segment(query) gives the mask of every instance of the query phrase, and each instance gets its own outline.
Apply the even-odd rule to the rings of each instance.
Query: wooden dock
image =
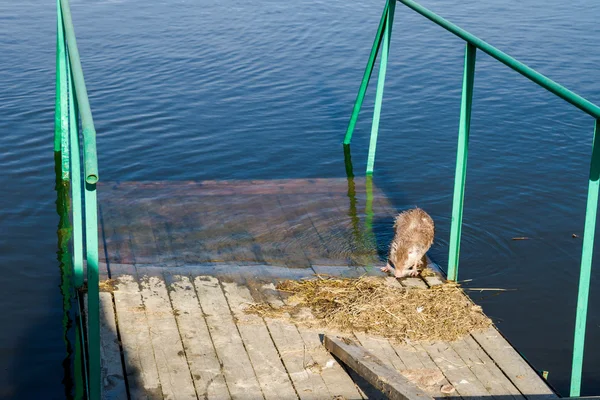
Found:
[[[303,279],[318,273],[351,277],[366,274],[381,274],[378,270],[391,235],[392,217],[396,212],[386,197],[376,186],[367,194],[364,180],[321,179],[311,180],[102,184],[99,188],[101,212],[102,279],[113,279],[101,294],[102,373],[105,399],[377,399],[383,396],[349,368],[339,362],[322,346],[321,335],[340,333],[311,329],[288,322],[245,313],[243,309],[257,300],[279,305],[282,301],[273,284],[282,279]],[[432,397],[539,399],[557,396],[494,327],[456,342],[410,343],[399,345],[382,338],[358,332],[344,333]],[[439,277],[405,279],[398,285],[427,287],[442,283]]]

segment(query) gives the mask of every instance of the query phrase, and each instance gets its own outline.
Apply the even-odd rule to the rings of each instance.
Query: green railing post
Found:
[[[448,279],[452,281],[457,281],[460,245],[464,196],[470,127],[471,112],[476,54],[476,47],[467,42],[465,50],[465,55],[460,115],[455,178],[449,250],[448,273]]]
[[[68,132],[68,97],[66,62],[66,53],[63,20],[59,2],[57,2],[58,11],[57,16],[57,80],[56,87],[57,91],[56,96],[55,123],[55,151],[61,151],[61,178],[64,180],[69,180],[69,165]]]
[[[389,6],[385,26],[385,32],[383,38],[383,46],[380,59],[380,65],[377,85],[371,133],[366,173],[371,175],[373,172],[375,155],[382,102],[389,51],[395,7],[395,0],[388,0]]]
[[[583,362],[587,313],[594,242],[596,226],[600,179],[600,143],[597,136],[599,132],[600,119],[597,119],[595,123],[589,182],[583,241],[582,258],[581,262],[576,317],[574,340],[570,394],[571,398],[580,396],[582,370]]]
[[[343,144],[347,145],[351,143],[352,136],[358,117],[365,95],[380,46],[384,28],[388,14],[389,5],[391,1],[395,2],[395,0],[386,0],[386,2],[371,51],[358,93],[353,109],[353,110],[345,136]]]
[[[67,62],[68,93],[69,111],[69,133],[70,147],[72,204],[73,226],[73,258],[74,284],[76,288],[81,288],[84,282],[83,261],[83,227],[82,210],[81,173],[80,150],[78,114],[72,72],[70,66],[70,62]]]
[[[101,361],[100,357],[99,294],[98,253],[97,199],[96,190],[96,185],[85,183],[85,223],[88,299],[88,317],[87,321],[89,365],[89,380],[90,400],[100,400],[101,392]]]
[[[61,103],[61,99],[62,89],[61,85],[62,81],[61,78],[62,74],[61,67],[61,60],[64,60],[64,35],[62,21],[62,15],[60,5],[60,0],[57,0],[57,31],[56,54],[56,89],[55,112],[55,124],[54,147],[54,151],[57,152],[61,151],[62,124]]]

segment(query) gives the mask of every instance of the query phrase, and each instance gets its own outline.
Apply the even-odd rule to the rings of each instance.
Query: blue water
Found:
[[[342,140],[384,1],[232,2],[112,0],[72,0],[72,13],[97,132],[101,180],[261,179],[344,176]],[[591,118],[483,54],[478,54],[466,195],[460,275],[471,287],[508,288],[516,291],[471,293],[507,336],[537,369],[550,371],[549,380],[564,395],[568,394],[574,316],[581,247],[583,224],[593,126]],[[0,264],[3,274],[3,289],[0,293],[0,399],[65,398],[63,361],[66,356],[57,246],[53,154],[55,47],[55,6],[52,1],[0,1],[0,187]],[[420,205],[435,218],[439,233],[431,253],[442,265],[446,265],[464,43],[399,3],[396,14],[381,123],[375,180],[399,208]],[[516,2],[483,2],[479,0],[423,0],[423,4],[581,95],[600,104],[600,84],[597,73],[600,60],[599,1],[523,0]],[[582,394],[600,394],[600,264],[594,263]],[[371,87],[351,146],[355,171],[364,170],[375,85]],[[521,235],[531,240],[511,241]]]

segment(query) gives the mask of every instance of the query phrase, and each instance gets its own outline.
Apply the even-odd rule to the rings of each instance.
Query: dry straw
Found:
[[[458,285],[448,283],[427,289],[398,287],[379,277],[363,277],[355,279],[346,279],[319,275],[314,279],[297,281],[289,280],[279,283],[276,288],[287,295],[284,305],[277,308],[265,303],[254,304],[247,308],[247,312],[270,318],[288,318],[298,323],[327,328],[332,328],[346,332],[359,331],[385,336],[400,342],[404,341],[457,340],[473,331],[485,329],[491,325],[491,321],[482,312],[481,308],[473,304],[466,296]],[[308,309],[310,313],[314,318],[307,318]]]

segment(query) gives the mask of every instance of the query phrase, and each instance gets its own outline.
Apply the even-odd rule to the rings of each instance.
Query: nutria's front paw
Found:
[[[391,266],[387,265],[384,267],[382,267],[380,268],[382,272],[392,272],[393,268]]]

